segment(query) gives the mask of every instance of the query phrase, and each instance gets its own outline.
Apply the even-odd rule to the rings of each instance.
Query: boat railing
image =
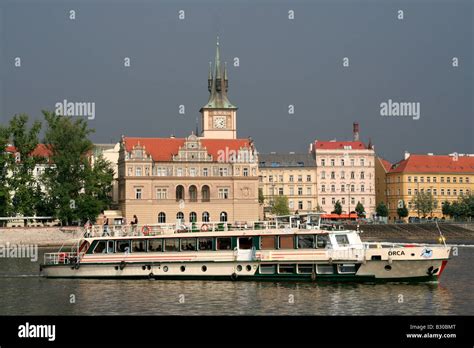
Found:
[[[109,236],[114,237],[137,236],[151,236],[180,233],[199,232],[220,232],[235,231],[260,230],[263,232],[278,229],[288,232],[293,232],[293,228],[284,224],[273,221],[257,221],[255,222],[236,222],[232,223],[224,222],[208,222],[174,223],[170,224],[166,223],[139,225],[89,225],[83,227],[83,235],[85,238],[100,237],[105,237]]]
[[[75,264],[79,262],[84,253],[83,252],[79,253],[75,252],[66,252],[62,251],[64,252],[49,253],[45,253],[44,256],[44,264],[48,265],[52,265],[52,264],[56,265],[61,264],[65,265],[70,264],[74,265]]]

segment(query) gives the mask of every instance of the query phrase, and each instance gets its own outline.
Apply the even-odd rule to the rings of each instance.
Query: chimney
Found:
[[[175,135],[173,134],[171,134],[170,138],[173,139],[175,138]]]
[[[355,141],[359,141],[359,126],[358,122],[354,122],[353,125],[353,140]]]
[[[410,157],[410,153],[407,151],[405,151],[404,158],[406,160]]]

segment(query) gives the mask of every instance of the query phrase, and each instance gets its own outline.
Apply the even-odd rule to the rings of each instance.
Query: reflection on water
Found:
[[[459,249],[459,255],[450,261],[439,283],[399,284],[373,284],[311,283],[204,281],[109,280],[71,279],[46,279],[38,276],[39,262],[33,263],[26,259],[0,259],[0,315],[91,315],[96,314],[153,315],[170,315],[174,314],[191,315],[389,315],[474,315],[474,279],[472,269],[474,258],[474,248]],[[75,296],[76,303],[70,304],[71,295]]]

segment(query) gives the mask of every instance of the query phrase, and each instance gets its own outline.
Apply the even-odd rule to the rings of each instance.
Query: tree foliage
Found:
[[[339,200],[337,200],[334,205],[334,210],[331,212],[338,215],[340,215],[342,214],[342,206]]]
[[[365,216],[365,209],[363,205],[358,201],[357,205],[356,206],[355,210],[358,216],[358,217],[362,217]]]
[[[378,216],[383,217],[387,217],[389,213],[388,209],[384,202],[380,202],[377,206],[376,208],[376,212]]]
[[[397,214],[399,217],[399,219],[407,217],[409,214],[409,212],[404,201],[402,201],[402,205],[397,208]]]
[[[289,215],[290,213],[288,205],[288,199],[285,195],[280,195],[275,198],[273,206],[271,212],[275,215],[280,216],[285,215]]]
[[[434,197],[430,192],[418,192],[412,200],[412,204],[414,205],[414,209],[418,212],[418,216],[426,217],[427,215],[432,213],[433,211],[437,206],[437,202]]]

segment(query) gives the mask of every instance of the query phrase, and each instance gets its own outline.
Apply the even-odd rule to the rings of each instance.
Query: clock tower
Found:
[[[216,56],[214,66],[214,72],[212,69],[212,64],[210,62],[208,80],[208,90],[210,94],[209,101],[200,110],[202,117],[201,127],[202,131],[201,137],[205,138],[224,139],[236,139],[236,115],[237,107],[230,103],[227,96],[228,86],[227,68],[225,64],[224,69],[222,69],[220,61],[219,42],[217,38]]]

